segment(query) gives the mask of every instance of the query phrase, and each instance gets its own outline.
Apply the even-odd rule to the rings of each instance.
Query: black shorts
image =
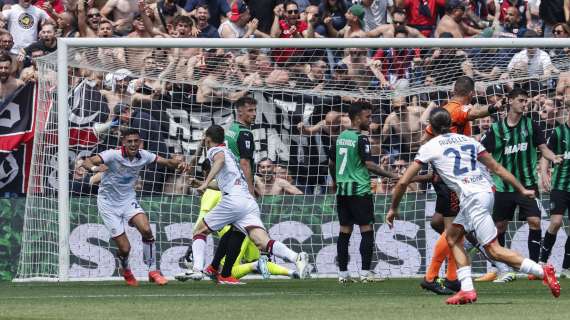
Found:
[[[517,207],[519,207],[519,221],[523,221],[530,217],[541,217],[541,210],[538,201],[539,195],[537,187],[527,189],[534,189],[536,194],[537,199],[530,199],[517,192],[496,192],[495,196],[493,212],[493,217],[494,221],[513,221],[515,211]]]
[[[372,195],[360,196],[347,196],[337,195],[337,212],[340,226],[365,225],[374,224],[374,205]]]
[[[550,194],[550,215],[563,215],[570,206],[570,192],[557,190],[552,190]]]
[[[458,215],[459,209],[459,200],[455,192],[449,189],[449,188],[443,181],[433,182],[433,186],[436,193],[436,203],[435,212],[441,214],[445,217],[454,217]]]

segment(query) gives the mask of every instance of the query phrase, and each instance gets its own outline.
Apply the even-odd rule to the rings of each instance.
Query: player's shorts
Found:
[[[340,225],[344,226],[361,225],[366,225],[373,224],[375,220],[374,217],[374,205],[372,195],[360,196],[349,196],[337,195],[337,212]]]
[[[434,191],[436,192],[436,203],[435,212],[442,214],[445,217],[454,217],[459,213],[460,207],[459,200],[455,192],[450,189],[443,181],[433,182]]]
[[[218,231],[227,225],[231,224],[246,235],[248,234],[247,230],[254,228],[261,228],[265,230],[265,228],[260,218],[260,211],[257,203],[252,197],[245,197],[242,195],[234,195],[224,194],[221,200],[215,208],[210,211],[203,219],[204,222],[211,231]]]
[[[570,192],[557,190],[552,190],[550,193],[550,215],[563,215],[570,207]]]
[[[134,198],[129,201],[118,203],[107,200],[102,196],[98,196],[97,199],[98,210],[104,224],[111,234],[111,237],[115,238],[125,232],[125,225],[129,223],[131,219],[136,215],[145,211],[142,208]]]
[[[452,223],[462,225],[466,232],[474,231],[476,237],[479,243],[483,245],[487,245],[497,237],[497,230],[491,214],[493,207],[494,197],[492,192],[482,192],[478,193],[475,193],[469,196],[462,198],[460,211]]]
[[[519,220],[523,221],[530,217],[541,217],[541,211],[539,206],[538,193],[537,188],[530,188],[535,190],[537,199],[530,199],[517,192],[495,192],[495,202],[493,210],[493,217],[494,221],[513,221],[515,211],[517,207],[519,207]]]

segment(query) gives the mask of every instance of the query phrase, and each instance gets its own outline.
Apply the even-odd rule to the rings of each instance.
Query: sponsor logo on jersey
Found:
[[[566,160],[570,159],[570,151],[565,151],[564,154],[564,159]]]
[[[462,180],[464,184],[476,183],[477,182],[482,181],[484,180],[484,176],[480,174],[481,175],[472,176],[463,178]]]
[[[505,149],[504,154],[507,155],[517,153],[520,151],[526,151],[528,147],[528,143],[521,143],[511,146],[506,146]]]

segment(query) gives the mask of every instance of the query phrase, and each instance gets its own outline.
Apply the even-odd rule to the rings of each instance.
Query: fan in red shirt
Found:
[[[453,291],[459,291],[460,287],[457,277],[455,261],[448,245],[444,229],[452,223],[459,210],[459,202],[456,194],[449,189],[441,180],[433,182],[433,186],[437,196],[435,212],[432,218],[431,227],[442,234],[436,242],[431,262],[427,269],[425,277],[421,284],[424,289],[432,291],[438,294],[453,294]],[[454,87],[454,96],[450,100],[443,108],[447,110],[451,116],[452,124],[450,131],[468,136],[472,135],[471,121],[480,118],[482,118],[499,111],[500,105],[493,105],[488,107],[478,108],[473,108],[470,106],[471,100],[474,96],[474,82],[470,77],[462,76],[457,78]],[[448,262],[448,266],[444,286],[439,285],[435,280],[439,273],[440,267],[447,256]],[[428,126],[422,141],[430,140],[434,135],[431,126]]]
[[[314,26],[315,18],[313,15],[309,15],[306,22],[299,19],[300,18],[300,14],[298,6],[294,1],[287,1],[283,4],[284,12],[283,18],[280,18],[276,13],[274,22],[271,31],[271,37],[276,38],[314,38]],[[303,49],[289,48],[279,49],[273,50],[273,58],[278,63],[284,63],[288,61],[291,56],[296,55],[296,53]],[[275,11],[277,11],[277,6]]]
[[[429,37],[432,35],[435,28],[437,17],[437,8],[445,8],[446,0],[396,0],[396,6],[402,8],[406,9],[409,26],[418,29],[424,36]]]

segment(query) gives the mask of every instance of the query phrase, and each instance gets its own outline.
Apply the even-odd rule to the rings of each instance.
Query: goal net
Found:
[[[437,39],[410,41],[358,39],[295,42],[269,41],[263,46],[260,41],[229,42],[175,42],[162,39],[144,39],[147,47],[128,40],[90,43],[88,38],[80,45],[59,46],[68,70],[59,69],[55,54],[38,60],[40,89],[31,175],[27,198],[21,257],[17,280],[50,279],[96,280],[119,277],[116,249],[97,211],[97,179],[80,167],[84,158],[119,145],[119,129],[129,126],[139,130],[144,141],[144,148],[163,157],[177,157],[188,161],[194,156],[205,129],[213,123],[228,127],[236,118],[235,100],[246,95],[257,99],[257,115],[252,129],[255,142],[256,183],[263,220],[272,238],[282,241],[296,251],[308,251],[315,276],[336,275],[336,240],[339,232],[332,181],[327,168],[329,150],[337,135],[351,124],[346,113],[352,101],[368,100],[374,107],[370,131],[373,159],[387,170],[402,173],[417,152],[430,110],[445,105],[450,98],[453,83],[458,76],[467,75],[476,80],[476,95],[471,104],[475,107],[498,103],[513,86],[524,87],[532,96],[530,111],[546,129],[546,135],[568,118],[569,61],[566,51],[547,41],[532,43],[533,39],[525,39],[525,43],[502,39],[479,40]],[[422,275],[430,261],[437,234],[429,225],[435,208],[435,195],[430,184],[412,184],[402,201],[400,218],[391,230],[383,222],[390,203],[394,181],[372,176],[371,185],[375,199],[375,244],[373,268],[378,274],[388,277],[409,277]],[[148,215],[157,240],[158,266],[167,277],[183,271],[182,257],[191,241],[192,228],[198,216],[200,199],[191,186],[193,180],[202,178],[199,165],[192,174],[181,174],[151,165],[142,172],[136,187],[140,204]],[[528,256],[527,243],[528,226],[522,222],[512,222],[508,228],[507,245]],[[144,276],[147,271],[143,262],[141,236],[128,226],[127,233],[132,246],[131,263],[135,275]],[[355,272],[360,269],[359,232],[355,230],[350,243],[350,271]],[[557,267],[561,265],[566,234],[560,231],[551,260]],[[477,138],[504,114],[473,122],[474,133]],[[473,256],[474,273],[485,273],[490,266],[478,253]],[[211,258],[217,239],[209,236],[208,253]],[[548,193],[541,192],[541,202],[548,208]],[[546,230],[548,219],[545,210],[542,231]],[[66,95],[63,99],[57,94],[63,87]],[[542,49],[525,49],[540,44]]]

